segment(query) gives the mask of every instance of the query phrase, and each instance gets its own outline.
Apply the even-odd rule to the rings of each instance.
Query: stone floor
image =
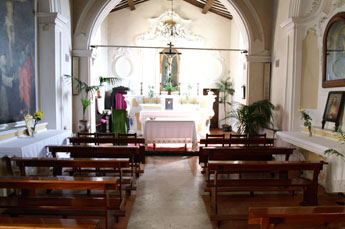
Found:
[[[129,199],[127,207],[127,217],[120,219],[120,223],[116,225],[116,228],[143,229],[153,229],[158,228],[162,229],[177,228],[217,228],[216,222],[210,222],[209,216],[214,214],[210,206],[210,197],[208,193],[204,193],[204,177],[200,172],[200,168],[197,157],[178,157],[156,156],[154,157],[147,157],[147,161],[144,174],[138,179],[137,190]],[[248,215],[248,207],[253,206],[297,206],[302,199],[302,192],[298,192],[296,196],[293,196],[288,193],[256,193],[252,197],[247,193],[235,193],[223,195],[219,197],[219,201],[221,210],[221,214]],[[261,228],[257,225],[248,225],[246,220],[241,219],[230,222],[223,222],[220,228],[224,229],[228,228],[245,229],[256,229]],[[319,188],[319,205],[334,205],[336,201],[341,198],[337,195],[331,195],[324,192],[322,187]],[[277,228],[323,228],[325,227],[285,226]]]
[[[199,173],[192,173],[190,162],[187,157],[148,157],[143,176],[139,178],[137,186],[136,197],[127,228],[131,229],[164,228],[187,228],[194,229],[213,228],[208,216],[204,202],[200,194],[203,192],[203,176]]]

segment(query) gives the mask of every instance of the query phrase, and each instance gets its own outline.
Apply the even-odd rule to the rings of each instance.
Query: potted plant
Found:
[[[269,127],[272,123],[274,105],[270,101],[266,100],[261,100],[256,102],[255,102],[250,105],[246,105],[240,104],[238,105],[237,109],[233,109],[230,113],[229,117],[234,118],[237,120],[235,125],[238,127],[238,133],[243,134],[258,134],[261,128]]]
[[[227,77],[226,79],[216,83],[216,85],[220,93],[222,93],[222,95],[219,99],[218,103],[221,104],[223,104],[224,116],[224,123],[222,126],[223,133],[224,132],[229,132],[232,130],[231,125],[227,124],[227,120],[229,116],[228,113],[228,106],[231,106],[231,104],[228,100],[228,98],[229,96],[234,94],[235,90],[232,87],[232,82],[230,81],[230,77]]]
[[[115,77],[105,77],[99,76],[98,81],[98,85],[91,85],[91,86],[77,78],[69,75],[64,76],[69,77],[77,83],[77,88],[82,92],[81,97],[81,102],[83,110],[83,119],[79,121],[79,125],[78,126],[79,132],[88,132],[90,125],[89,120],[86,120],[85,116],[86,110],[91,104],[93,94],[99,91],[102,86],[104,86],[104,83],[114,84],[120,80],[119,78]]]
[[[170,81],[166,83],[163,89],[167,90],[168,91],[168,95],[170,95],[172,91],[179,89],[177,88],[179,87],[175,87],[173,86],[171,81]]]

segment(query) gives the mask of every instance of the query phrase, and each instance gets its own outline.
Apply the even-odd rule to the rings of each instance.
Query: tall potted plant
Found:
[[[269,127],[272,123],[273,112],[274,106],[270,101],[266,100],[261,100],[248,105],[238,104],[237,109],[233,109],[230,113],[229,117],[233,118],[237,120],[235,125],[237,126],[239,133],[244,134],[258,134],[261,128]]]
[[[80,132],[86,132],[89,130],[90,126],[89,120],[86,120],[85,116],[86,110],[91,104],[92,102],[92,96],[98,91],[99,91],[102,86],[104,86],[104,83],[113,84],[114,84],[119,81],[120,81],[120,79],[116,77],[105,77],[99,76],[98,81],[98,85],[89,85],[86,83],[77,78],[69,75],[64,76],[69,77],[77,83],[77,90],[78,88],[80,92],[81,90],[81,98],[80,100],[82,105],[83,111],[83,119],[79,121],[79,123],[78,128]]]
[[[228,111],[228,106],[231,106],[231,104],[228,100],[229,96],[234,94],[235,91],[232,86],[232,82],[230,81],[230,77],[227,77],[226,79],[216,83],[216,85],[220,93],[222,93],[222,95],[219,99],[218,103],[221,104],[223,104],[224,116],[224,123],[222,126],[222,130],[225,132],[229,132],[232,130],[231,125],[227,124],[227,120],[229,116]]]

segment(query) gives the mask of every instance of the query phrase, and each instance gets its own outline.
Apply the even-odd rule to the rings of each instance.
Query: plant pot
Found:
[[[171,91],[168,91],[168,95],[171,95]]]
[[[225,124],[223,124],[222,127],[222,131],[225,132],[231,132],[232,130],[232,129],[231,125]]]
[[[79,120],[78,125],[78,131],[81,132],[89,132],[90,130],[90,121],[88,120]]]

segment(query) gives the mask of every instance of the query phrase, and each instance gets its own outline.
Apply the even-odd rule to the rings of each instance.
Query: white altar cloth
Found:
[[[328,165],[323,168],[326,172],[326,180],[324,185],[321,181],[321,184],[325,186],[327,192],[345,192],[345,162],[344,158],[338,157],[334,155],[324,155],[324,151],[332,148],[345,155],[345,148],[340,141],[331,138],[314,135],[311,138],[308,133],[298,132],[279,131],[277,134],[277,138],[278,142],[281,140],[288,143],[298,147],[302,148],[326,158]]]
[[[145,125],[144,134],[145,142],[146,144],[153,143],[192,143],[192,148],[194,152],[197,147],[198,138],[197,134],[196,125],[194,120],[182,119],[166,119],[161,118],[153,120],[146,120]]]
[[[144,124],[147,119],[152,117],[157,118],[179,118],[193,120],[198,124],[200,121],[200,112],[198,111],[190,111],[192,110],[187,111],[167,110],[158,110],[154,111],[150,110],[152,111],[140,111],[139,119],[142,124]]]
[[[10,157],[8,158],[15,157],[42,157],[47,156],[48,150],[44,147],[47,145],[59,145],[67,143],[67,138],[72,136],[72,131],[68,130],[48,130],[44,131],[37,132],[33,137],[31,136],[23,135],[3,141],[0,141],[0,158],[5,157]]]

